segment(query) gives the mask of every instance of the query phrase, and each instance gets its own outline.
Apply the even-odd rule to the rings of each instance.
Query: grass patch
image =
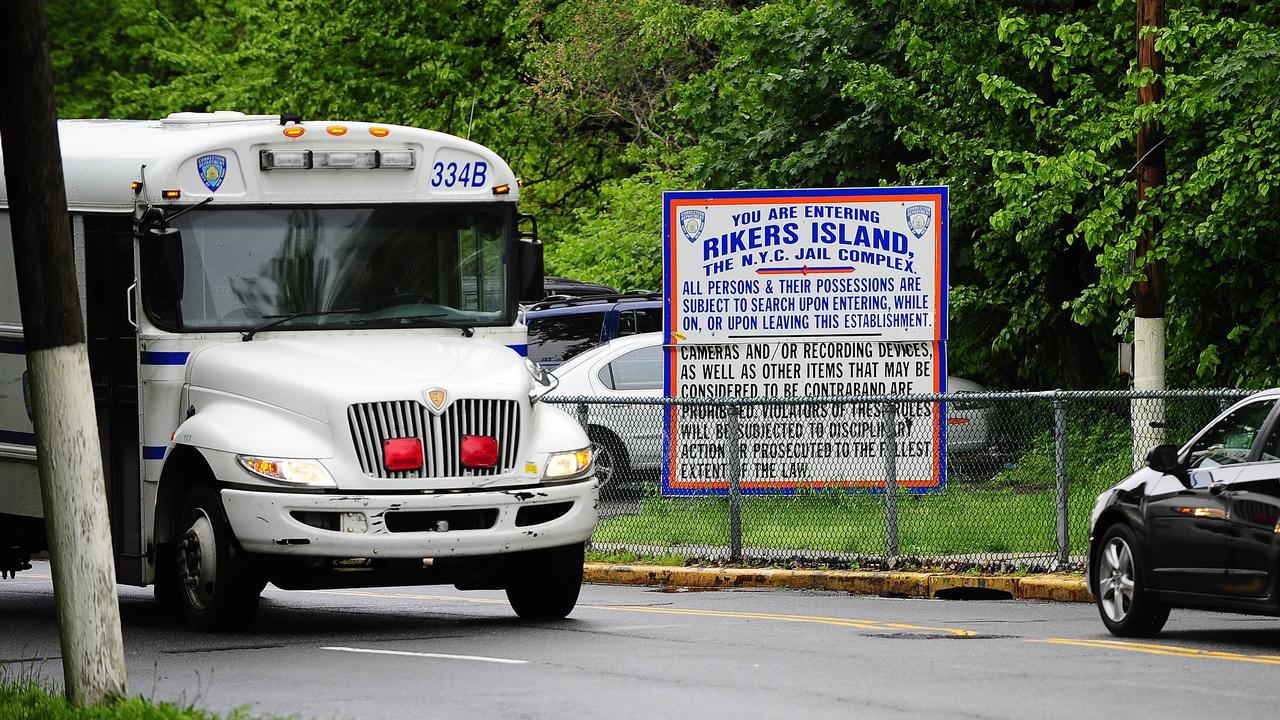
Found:
[[[934,556],[991,553],[1053,553],[1056,549],[1056,492],[1051,482],[1039,489],[990,485],[983,487],[955,484],[943,492],[920,496],[903,493],[898,498],[899,521],[898,534],[900,555]],[[885,497],[863,492],[805,492],[790,496],[750,496],[741,498],[741,522],[744,547],[876,555],[886,553]],[[726,547],[729,543],[729,507],[728,498],[649,497],[641,500],[637,514],[614,516],[601,522],[593,537],[593,542],[668,547],[693,546]],[[1096,495],[1120,477],[1116,476],[1095,481],[1074,483],[1069,494],[1068,511],[1072,554],[1083,554],[1086,545],[1085,526]]]
[[[156,703],[140,698],[124,698],[105,705],[86,708],[71,707],[62,695],[50,692],[34,682],[26,681],[17,682],[0,678],[0,720],[217,720],[220,716],[191,707],[181,707],[167,703]],[[235,710],[225,720],[250,720],[251,716],[247,715],[241,710]]]
[[[608,552],[588,550],[585,558],[587,562],[604,563],[618,565],[640,564],[666,566],[684,566],[688,563],[688,559],[685,555],[676,554],[648,555],[638,554],[626,551]]]

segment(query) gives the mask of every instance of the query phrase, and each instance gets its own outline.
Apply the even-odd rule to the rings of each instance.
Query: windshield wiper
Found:
[[[470,337],[477,333],[471,327],[471,325],[464,325],[461,323],[454,323],[453,320],[442,320],[443,316],[438,313],[431,315],[404,315],[403,318],[393,318],[405,323],[421,323],[432,328],[452,328],[462,332],[462,337]]]
[[[319,316],[331,314],[356,313],[363,313],[368,311],[356,307],[355,309],[336,309],[304,311],[294,313],[262,316],[271,322],[268,322],[242,333],[242,341],[249,342],[258,333],[286,323],[300,317]]]

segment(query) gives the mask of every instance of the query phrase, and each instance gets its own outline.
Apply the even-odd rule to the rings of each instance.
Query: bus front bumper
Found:
[[[589,540],[597,521],[598,482],[593,478],[569,484],[486,492],[394,495],[301,494],[222,489],[221,495],[226,515],[236,538],[245,551],[259,554],[343,558],[421,558],[490,555],[562,546]]]

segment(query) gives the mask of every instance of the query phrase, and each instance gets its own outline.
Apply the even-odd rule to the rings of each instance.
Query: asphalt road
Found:
[[[120,588],[131,690],[156,699],[191,703],[219,713],[250,704],[254,713],[320,718],[585,718],[722,717],[745,718],[905,717],[1054,718],[1274,717],[1280,704],[1280,620],[1176,610],[1163,636],[1151,642],[1120,642],[1105,632],[1093,606],[1016,601],[956,601],[878,598],[817,592],[774,591],[665,592],[633,587],[586,586],[577,610],[564,622],[528,625],[517,621],[499,592],[463,592],[437,587],[305,592],[267,590],[257,623],[250,634],[204,635],[161,623],[148,589]],[[48,565],[39,562],[34,570],[0,582],[0,673],[59,681],[61,670]]]

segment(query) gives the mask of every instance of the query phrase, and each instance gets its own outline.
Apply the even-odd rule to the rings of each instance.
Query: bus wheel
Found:
[[[584,542],[572,545],[520,554],[520,566],[515,569],[515,576],[508,581],[506,592],[510,604],[520,618],[533,621],[562,619],[570,613],[576,604],[582,583],[584,560]]]
[[[231,631],[247,626],[255,615],[264,582],[252,572],[248,556],[235,545],[230,528],[223,518],[220,497],[211,486],[200,484],[191,488],[184,501],[176,534],[177,545],[175,562],[177,601],[188,622],[202,631]]]

